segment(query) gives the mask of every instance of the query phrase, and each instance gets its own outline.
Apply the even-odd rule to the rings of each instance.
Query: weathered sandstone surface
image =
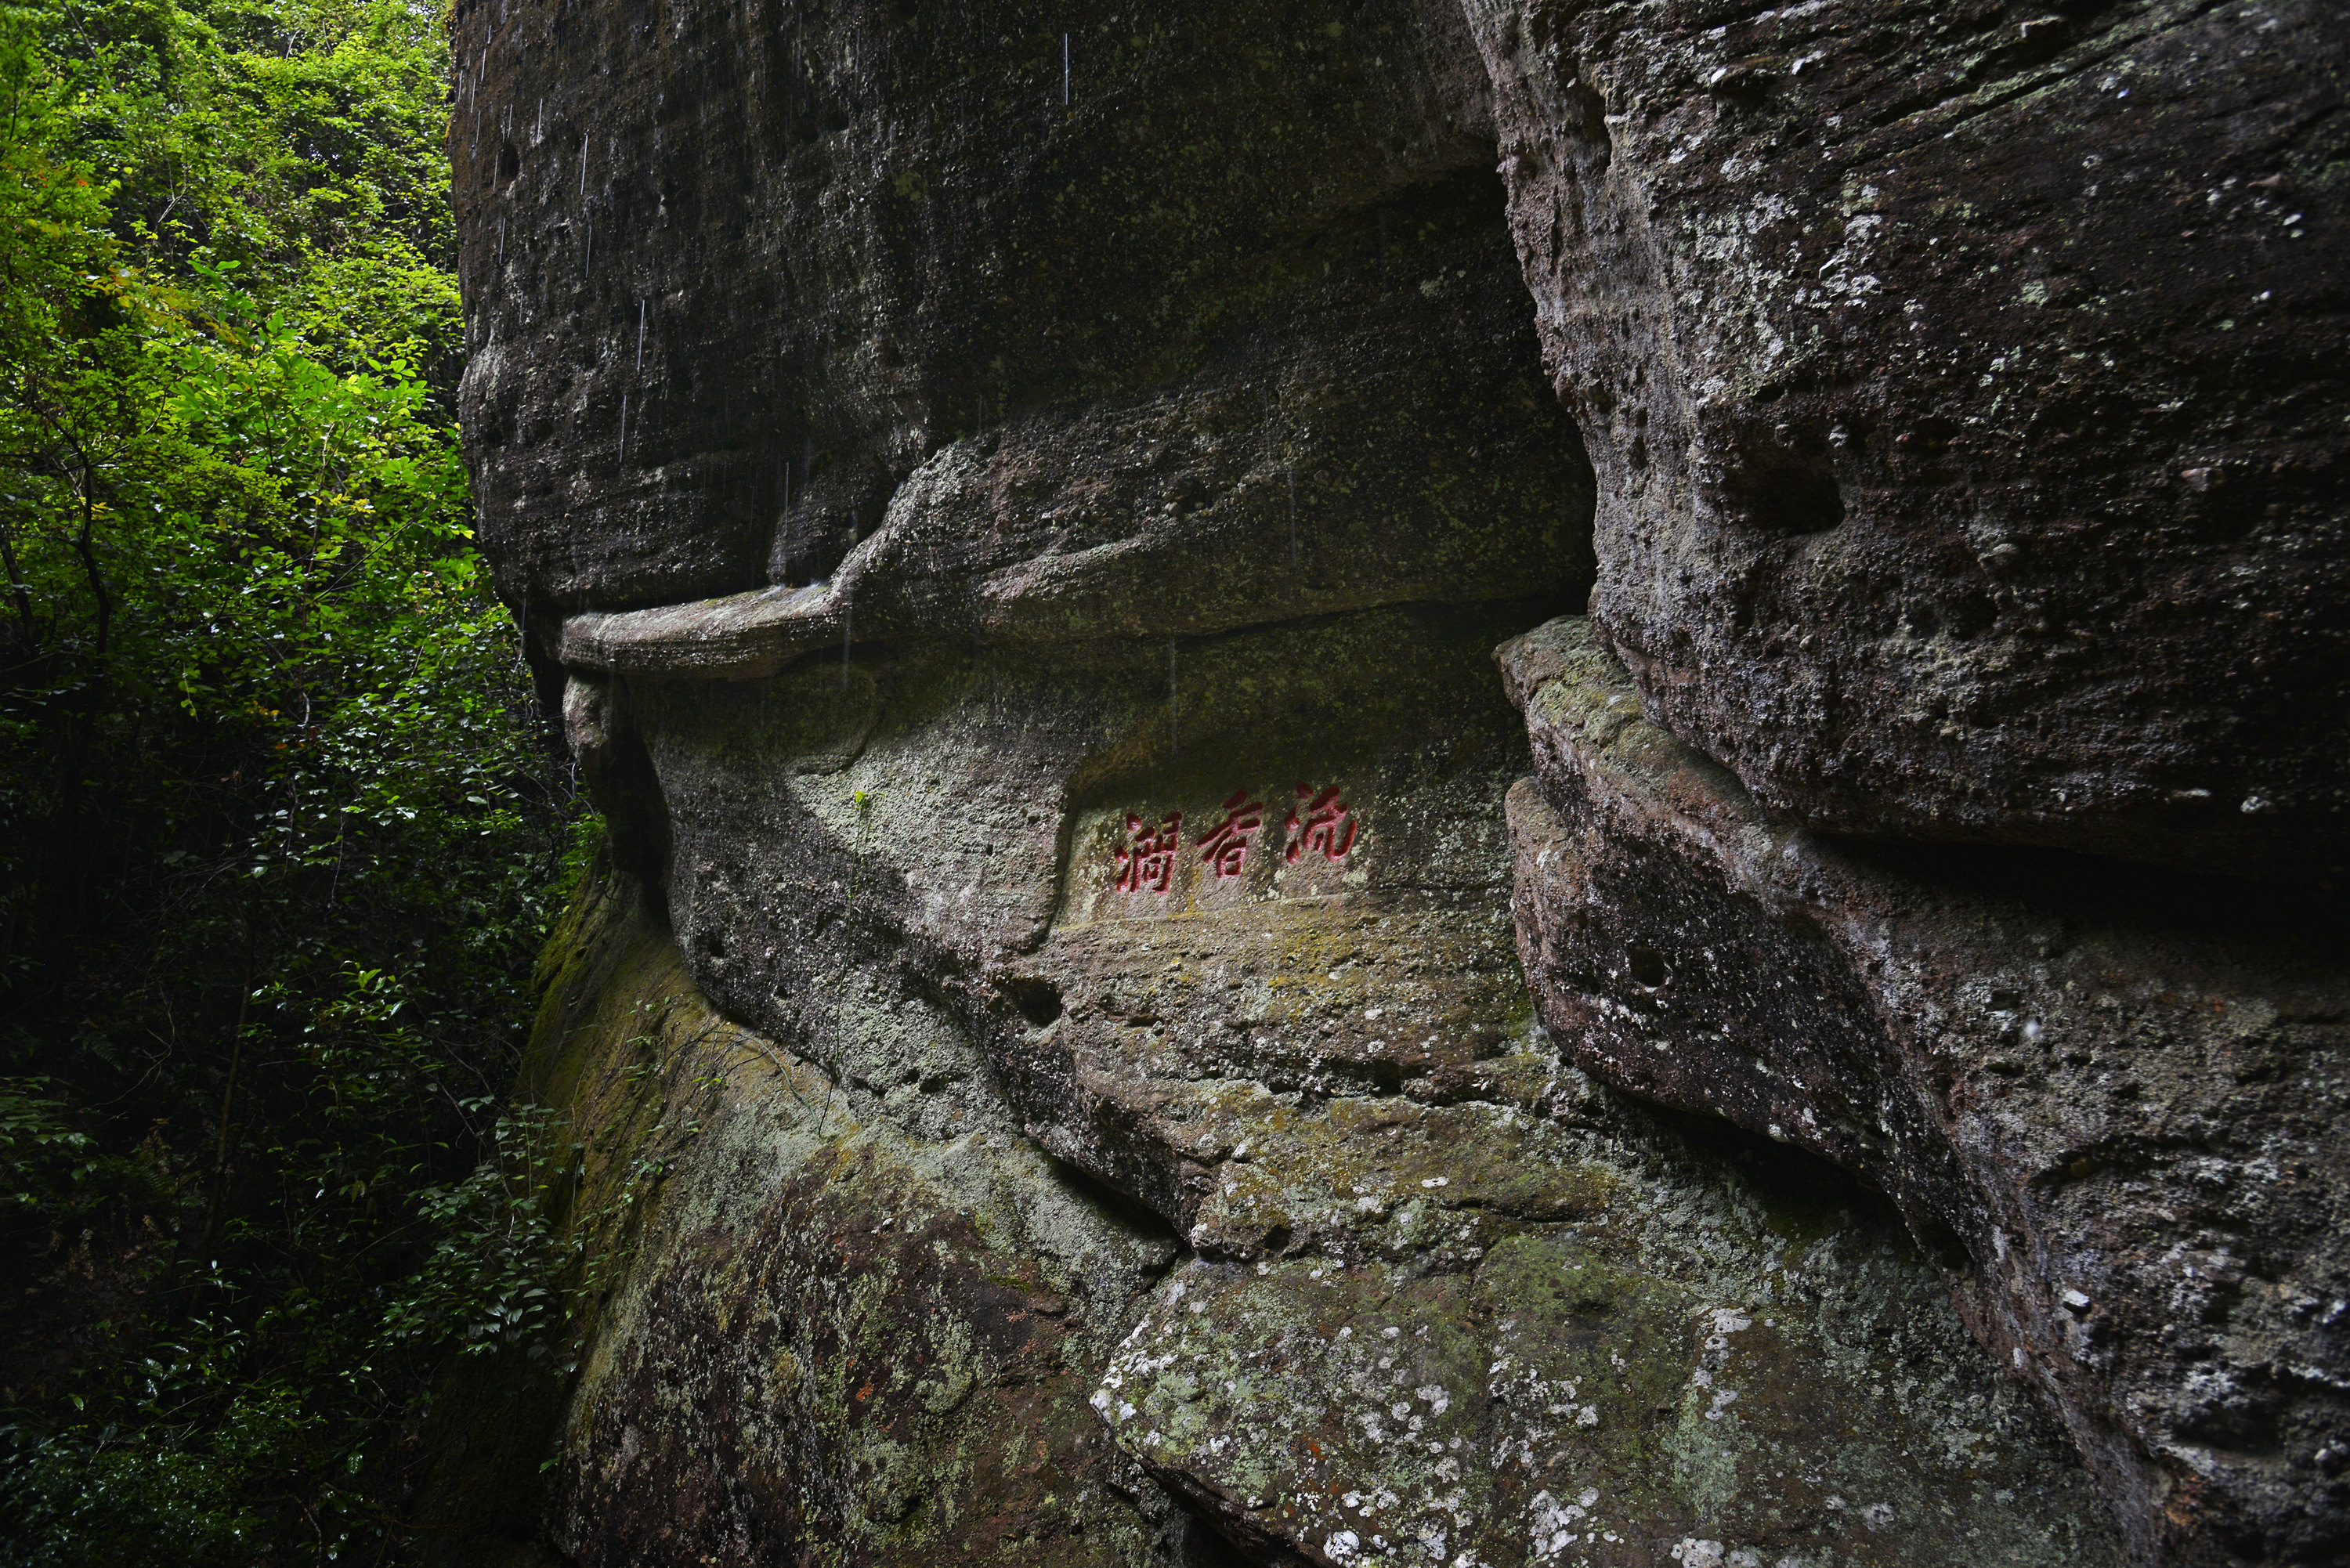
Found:
[[[2350,1547],[2349,944],[2339,901],[2350,701],[2340,487],[2339,25],[2321,5],[1595,5],[1402,0],[1119,8],[883,2],[461,6],[459,10],[455,151],[473,356],[462,393],[485,546],[607,828],[607,849],[552,944],[524,1085],[584,1146],[560,1205],[594,1261],[570,1376],[452,1390],[429,1512],[450,1563],[1646,1565],[2328,1563]]]
[[[2201,1532],[2223,1534],[2250,1553],[2321,1558],[2350,1540],[2350,1481],[2336,1449],[2350,1417],[2350,1248],[2340,1229],[2350,996],[2338,919],[2275,891],[2163,877],[2065,857],[1908,853],[1842,846],[1767,816],[1732,776],[1647,719],[1627,677],[1580,617],[1505,644],[1500,659],[1535,740],[1539,774],[1512,793],[1519,938],[1545,1025],[1585,1068],[1659,1101],[1720,1115],[1859,1170],[1896,1199],[1917,1235],[1944,1245],[1970,1324],[2001,1359],[2043,1387],[2117,1495],[2147,1557]]]
[[[1662,723],[1731,769],[1768,810],[1871,836],[2038,843],[2222,871],[2342,881],[2350,846],[2350,635],[2343,458],[2342,108],[2350,31],[2328,2],[1931,5],[1847,0],[1778,7],[1682,0],[1613,5],[1466,0],[1493,78],[1503,167],[1548,365],[1598,472],[1596,623]]]
[[[951,961],[855,962],[855,943],[889,933],[919,950],[908,907],[851,874],[823,898],[804,961],[832,968],[788,1045],[713,1012],[643,891],[608,869],[593,877],[550,952],[528,1089],[588,1137],[580,1187],[568,1198],[612,1279],[584,1325],[581,1371],[522,1419],[488,1410],[444,1463],[437,1504],[457,1561],[1154,1563],[1762,1561],[2120,1563],[2088,1476],[2027,1394],[1974,1351],[1937,1271],[1883,1205],[1826,1168],[1657,1116],[1557,1061],[1503,953],[1482,1017],[1515,1029],[1425,1055],[1360,1032],[1337,1049],[1312,1021],[1355,1014],[1366,989],[1399,1012],[1396,966],[1434,967],[1445,946],[1367,900],[1314,913],[1260,902],[1245,922],[1170,906],[1080,934],[1134,952],[1127,1059],[1100,1053],[1089,1089],[1148,1109],[1076,1161],[1055,1158],[996,1085],[996,1054],[978,1045],[1007,977],[960,977]],[[1228,983],[1267,995],[1257,1027],[1325,1060],[1317,1091],[1279,1068],[1198,1075],[1166,1047],[1220,1031]],[[850,777],[783,771],[797,793],[937,811],[920,774],[940,753],[880,754]],[[1181,1200],[1146,1209],[1087,1176],[1108,1155],[1180,1174]],[[770,870],[833,846],[819,830],[764,840]],[[1030,1033],[1036,1055],[1055,1050],[1075,1010]],[[1492,841],[1476,857],[1497,885],[1507,863]]]

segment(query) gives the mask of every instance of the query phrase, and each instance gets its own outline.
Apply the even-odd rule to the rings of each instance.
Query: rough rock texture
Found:
[[[1513,958],[1502,797],[1528,759],[1489,651],[1528,606],[1380,610],[1177,644],[1095,644],[1076,676],[1061,649],[911,642],[735,681],[584,674],[567,705],[587,777],[653,781],[607,799],[617,844],[665,845],[666,924],[623,886],[563,938],[540,1035],[534,1086],[585,1127],[696,1125],[564,1409],[548,1534],[577,1562],[903,1561],[951,1548],[976,1561],[1180,1562],[1179,1504],[1254,1563],[1486,1564],[1695,1562],[2118,1562],[2109,1523],[2045,1417],[1972,1346],[1934,1271],[1871,1199],[1825,1170],[1679,1130],[1558,1063]],[[634,1071],[677,1103],[620,1115],[567,1085],[626,1082]],[[623,940],[671,954],[629,975],[596,953]],[[681,1021],[651,1030],[630,1009],[660,997]],[[1013,1429],[1045,1444],[1015,1464],[1001,1456]],[[990,1293],[1008,1275],[1055,1314]],[[622,1168],[634,1131],[595,1158]]]
[[[455,156],[473,358],[461,393],[486,547],[608,829],[609,860],[555,945],[526,1090],[589,1137],[571,1210],[610,1265],[570,1385],[478,1396],[452,1423],[432,1512],[450,1562],[1735,1565],[2328,1562],[2344,1546],[2343,956],[2338,904],[2184,871],[2329,880],[2344,852],[2345,550],[2334,505],[2340,286],[2324,263],[2339,170],[2338,25],[2319,5],[2075,5],[2050,16],[1977,8],[1307,0],[1150,10],[869,0],[626,7],[474,2],[458,9]]]
[[[860,616],[870,635],[1190,630],[1382,602],[1523,595],[1587,582],[1587,474],[1571,426],[1542,387],[1494,174],[1482,74],[1459,15],[1402,4],[1195,6],[1128,18],[1109,6],[690,4],[661,8],[461,5],[455,139],[471,351],[462,398],[482,518],[503,591],[546,630],[562,613],[827,583],[810,635],[832,643]]]
[[[2350,1548],[2350,1251],[2341,1228],[2350,1135],[2341,1114],[2350,1073],[2350,924],[2314,901],[2037,855],[1892,854],[1840,846],[1768,817],[1731,776],[1647,719],[1627,676],[1578,617],[1505,644],[1499,658],[1534,737],[1541,774],[1512,793],[1520,942],[1545,1024],[1586,1068],[1663,1102],[1707,1111],[1834,1158],[1892,1192],[1920,1237],[1947,1237],[1970,1321],[1999,1356],[2044,1387],[2108,1482],[2145,1557],[2230,1548],[2248,1557],[2327,1561]]]
[[[1774,8],[1708,0],[1466,0],[1494,81],[1503,169],[1548,363],[1598,472],[1596,622],[1660,722],[1731,769],[1766,808],[1840,832],[2043,844],[2219,870],[2341,882],[2350,849],[2350,540],[2344,524],[2345,182],[2350,29],[2333,0],[1935,5],[1841,0]]]
[[[480,1426],[442,1467],[442,1560],[541,1563],[1145,1563],[1211,1568],[1238,1561],[1325,1563],[1779,1563],[2095,1564],[2122,1561],[2089,1481],[2025,1394],[1975,1355],[1934,1271],[1877,1200],[1829,1170],[1670,1125],[1556,1062],[1507,981],[1501,999],[1519,1033],[1388,1092],[1282,1093],[1243,1077],[1148,1079],[1160,1119],[1134,1140],[1197,1178],[1188,1239],[1019,1137],[956,1013],[920,995],[839,997],[825,1064],[712,1012],[665,927],[625,875],[597,873],[550,947],[526,1088],[588,1137],[580,1187],[568,1197],[611,1283],[581,1330],[584,1366],[556,1407],[523,1434]],[[1134,943],[1204,966],[1251,953],[1196,914],[1155,909],[1122,922]],[[1297,934],[1358,949],[1371,919],[1345,909]],[[1218,1007],[1169,1004],[1171,1033],[1214,1028]],[[846,885],[827,902],[837,922],[881,923]]]
[[[1220,1204],[1253,1229],[1278,1203],[1290,1232],[1282,1249],[1206,1246],[1158,1293],[1104,1375],[1094,1404],[1149,1471],[1266,1560],[1324,1563],[2118,1563],[2082,1476],[2052,1449],[2020,1391],[1967,1353],[1937,1272],[1909,1251],[1897,1224],[1817,1172],[1722,1158],[1607,1095],[1544,1050],[1499,1057],[1450,1092],[1297,1106],[1227,1094],[1211,1127],[1248,1143],[1247,1164],[1224,1167]]]

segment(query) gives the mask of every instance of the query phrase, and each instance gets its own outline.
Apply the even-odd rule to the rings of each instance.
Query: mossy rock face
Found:
[[[2137,181],[2191,137],[2182,103],[2115,129],[2099,73],[2209,53],[2244,174],[2215,204],[2318,212],[2342,119],[2310,108],[2339,85],[2232,47],[2233,14],[2164,0],[2028,19],[1842,0],[1794,8],[1326,0],[1114,8],[1096,3],[492,5],[454,8],[456,185],[472,355],[460,396],[484,546],[610,830],[610,861],[552,947],[526,1084],[585,1146],[563,1201],[607,1265],[570,1386],[479,1406],[434,1494],[452,1550],[621,1563],[2106,1563],[2113,1540],[2011,1367],[2068,1417],[2147,1558],[2325,1551],[2343,1508],[2329,1359],[2341,1271],[2272,1269],[2289,1243],[2326,1257],[2325,1196],[2198,1210],[2293,1231],[2269,1251],[2106,1223],[2160,1138],[2084,1146],[2089,1094],[1959,1104],[1981,1077],[1877,1073],[1888,1009],[1935,1038],[1972,982],[1898,973],[1958,874],[1945,862],[1861,944],[1809,901],[1819,886],[1721,767],[1668,767],[1639,812],[1606,817],[1600,772],[1703,742],[1769,805],[1861,832],[1998,839],[2273,873],[2296,832],[2338,850],[2331,600],[2342,581],[2314,366],[2281,322],[2334,319],[2323,269],[2295,266],[2274,310],[2130,366],[2110,420],[2073,358],[2155,349],[2208,293],[2133,290],[2103,229],[2074,344],[2029,314],[2071,287],[2033,227],[2078,150],[2031,117],[2066,105]],[[2125,1410],[2105,1296],[2068,1304],[2065,1259],[2178,1303],[2168,1367],[2225,1366],[2177,1452]],[[2248,1086],[2332,1057],[2323,987],[2223,1038]],[[2036,1229],[1985,1211],[1946,1124],[1973,1115],[1981,1145],[2031,1151]],[[1621,680],[1567,692],[1558,618],[1590,598]],[[2044,472],[1998,378],[2066,401],[2071,456]],[[2251,341],[2282,370],[2208,419],[2182,391]],[[1921,1263],[1881,1203],[1811,1166],[1805,1147],[1880,1184],[1935,1258]],[[2130,221],[2171,227],[2202,195],[2168,176]],[[2230,1475],[2300,1509],[2235,1529]],[[1584,871],[1641,846],[1646,905]],[[2017,182],[1973,140],[1997,122],[2028,152]],[[1684,1126],[1583,1074],[1722,1119]],[[2324,31],[2299,0],[2279,36]]]
[[[1627,673],[1580,617],[1561,618],[1505,645],[1499,658],[1535,741],[1539,774],[1511,792],[1521,950],[1546,1024],[1584,1068],[1665,1103],[1723,1117],[1835,1160],[1893,1195],[1918,1235],[1938,1238],[1970,1319],[2002,1361],[2060,1408],[2150,1554],[2228,1538],[2249,1558],[2323,1561],[2350,1536],[2350,1487],[2316,1459],[2350,1440],[2350,1357],[2317,1303],[2343,1299],[2350,1252],[2335,1222],[2350,1175],[2336,1109],[2350,1039],[2350,935],[2329,901],[2085,859],[1864,848],[1770,817],[1727,772],[1647,717]]]
[[[1145,1215],[1107,1206],[983,1107],[961,1132],[932,1137],[708,1009],[638,889],[608,873],[591,882],[541,971],[545,996],[526,1086],[557,1107],[588,1147],[568,1205],[601,1226],[588,1248],[608,1283],[579,1326],[577,1373],[550,1403],[515,1368],[479,1389],[461,1388],[479,1423],[442,1465],[430,1513],[439,1561],[484,1563],[538,1547],[581,1564],[703,1562],[1149,1563],[1191,1562],[1194,1530],[1114,1449],[1084,1401],[1142,1291],[1176,1259],[1177,1241]]]
[[[1938,1272],[1911,1253],[1893,1216],[1828,1172],[1754,1178],[1752,1162],[1711,1156],[1586,1082],[1523,1057],[1498,1064],[1493,1086],[1513,1084],[1529,1105],[1377,1106],[1378,1141],[1337,1104],[1324,1116],[1259,1119],[1247,1166],[1227,1168],[1211,1207],[1284,1203],[1291,1239],[1281,1251],[1195,1259],[1156,1293],[1092,1397],[1119,1442],[1170,1488],[1266,1555],[1337,1565],[1715,1563],[2066,1564],[2121,1561],[2085,1473],[2021,1390],[1981,1362],[1955,1318]]]

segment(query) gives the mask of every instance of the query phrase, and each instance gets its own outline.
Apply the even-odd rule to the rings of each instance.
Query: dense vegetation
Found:
[[[432,0],[51,0],[0,5],[0,1563],[376,1561],[398,1556],[421,1397],[450,1355],[530,1337],[550,1321],[549,1245],[519,1165],[492,1158],[532,953],[570,856],[572,811],[531,722],[512,627],[485,590],[448,404],[461,341],[446,185],[446,39]]]

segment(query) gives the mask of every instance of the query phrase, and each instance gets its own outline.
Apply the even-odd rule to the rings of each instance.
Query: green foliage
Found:
[[[556,1279],[567,1248],[555,1212],[557,1191],[580,1146],[556,1138],[555,1114],[545,1107],[524,1106],[497,1120],[489,1156],[461,1182],[421,1192],[420,1205],[441,1236],[425,1265],[387,1311],[387,1333],[394,1342],[457,1343],[463,1355],[482,1355],[512,1348],[537,1359],[548,1355],[566,1314]]]
[[[0,2],[0,1234],[25,1293],[0,1300],[0,1380],[20,1407],[0,1417],[0,1563],[369,1561],[397,1550],[418,1395],[452,1354],[548,1344],[582,1257],[556,1236],[559,1137],[532,1113],[492,1114],[514,1064],[530,960],[577,854],[574,808],[533,721],[517,643],[471,544],[467,484],[446,405],[461,342],[444,160],[446,51],[439,8],[400,0]]]
[[[72,1188],[75,1179],[89,1174],[93,1163],[83,1158],[92,1140],[65,1124],[63,1103],[43,1096],[43,1080],[21,1078],[0,1080],[0,1203],[28,1207],[50,1206]]]
[[[626,1253],[615,1244],[674,1152],[643,1153],[629,1164],[604,1201],[584,1209],[567,1201],[583,1167],[586,1148],[550,1107],[520,1105],[498,1118],[487,1156],[462,1182],[421,1192],[420,1208],[434,1223],[441,1238],[431,1257],[390,1304],[385,1328],[391,1342],[454,1345],[462,1356],[512,1353],[535,1363],[550,1364],[567,1348],[563,1332],[575,1324],[577,1305],[606,1289]],[[645,1135],[647,1143],[659,1146],[672,1128],[659,1123]],[[673,1130],[690,1138],[697,1123]]]

